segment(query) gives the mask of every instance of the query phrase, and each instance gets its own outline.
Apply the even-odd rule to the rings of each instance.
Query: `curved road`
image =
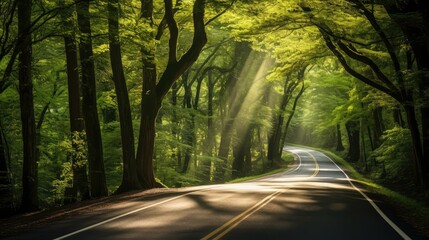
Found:
[[[352,239],[411,239],[387,217],[378,208],[365,194],[355,187],[350,179],[331,159],[319,152],[302,148],[288,147],[284,149],[293,153],[298,157],[296,167],[285,172],[243,183],[205,186],[185,189],[130,201],[120,205],[89,214],[84,214],[71,217],[46,227],[13,237],[13,239],[203,239]]]

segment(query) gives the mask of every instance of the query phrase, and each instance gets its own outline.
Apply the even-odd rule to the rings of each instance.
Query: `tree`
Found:
[[[64,35],[64,45],[65,49],[68,87],[69,118],[72,147],[69,157],[71,159],[73,172],[72,189],[65,193],[66,202],[69,201],[73,202],[78,199],[78,194],[83,201],[90,198],[88,179],[87,173],[86,154],[81,151],[82,147],[78,146],[83,142],[86,146],[85,137],[84,125],[81,107],[81,96],[77,49],[75,36],[73,28],[75,24],[73,17],[73,8],[69,7],[64,9],[61,16],[65,30]],[[64,2],[60,2],[60,5],[65,6]]]
[[[2,124],[0,122],[0,217],[7,217],[11,215],[15,212],[14,196],[13,187],[10,169],[10,161],[7,142],[6,141]]]
[[[224,178],[224,172],[226,168],[229,154],[231,141],[233,130],[233,125],[234,121],[238,114],[241,101],[235,99],[237,92],[235,92],[238,87],[239,83],[238,81],[240,74],[243,69],[251,51],[249,44],[244,42],[236,42],[235,44],[233,61],[236,67],[230,72],[227,83],[227,92],[226,97],[229,97],[228,108],[228,112],[224,115],[226,115],[226,119],[222,128],[220,144],[217,156],[218,158],[224,161],[216,166],[215,181],[222,181]]]
[[[388,53],[396,76],[392,79],[382,72],[377,63],[357,50],[352,44],[347,44],[341,39],[324,23],[314,22],[319,29],[328,47],[338,59],[346,71],[361,81],[389,95],[398,101],[402,106],[406,113],[408,125],[410,129],[413,142],[414,162],[413,162],[416,180],[417,184],[423,186],[429,186],[427,161],[424,156],[421,139],[422,136],[419,129],[416,115],[415,100],[413,90],[406,87],[405,80],[401,68],[400,61],[396,53],[393,45],[388,37],[377,21],[372,12],[366,8],[364,4],[357,0],[353,0],[352,3],[361,11],[372,27],[377,33]],[[345,56],[367,66],[374,72],[376,79],[371,79],[350,66]]]
[[[165,96],[175,82],[197,59],[203,47],[207,41],[204,22],[205,4],[205,0],[195,0],[193,7],[193,15],[194,31],[192,44],[179,60],[177,60],[178,27],[174,15],[172,0],[164,0],[165,11],[164,17],[170,33],[168,51],[168,63],[158,82],[157,81],[155,55],[154,49],[142,48],[143,78],[143,84],[141,110],[142,112],[140,125],[138,149],[137,150],[137,162],[138,174],[140,182],[144,188],[152,188],[157,186],[153,172],[153,160],[155,132],[155,121],[163,100]],[[141,17],[153,27],[153,22],[152,18],[153,12],[153,0],[142,0],[142,6]]]
[[[113,81],[115,84],[115,90],[117,98],[120,121],[122,150],[123,168],[122,183],[116,192],[121,192],[141,188],[137,178],[134,137],[131,113],[130,104],[124,71],[123,69],[121,49],[119,34],[119,0],[109,0],[108,6],[109,24],[109,37],[110,59],[113,76]]]
[[[285,139],[281,136],[286,135],[288,126],[294,114],[290,114],[287,122],[283,130],[284,121],[284,117],[287,105],[292,98],[292,95],[297,86],[298,86],[301,82],[303,86],[303,79],[305,71],[306,71],[307,65],[303,65],[298,71],[297,75],[297,79],[291,79],[291,73],[287,76],[284,82],[283,93],[280,103],[279,108],[277,113],[273,115],[273,128],[268,141],[268,145],[267,158],[272,164],[276,161],[280,160],[284,142],[280,140]],[[297,95],[296,102],[302,94],[301,90],[299,96]],[[301,87],[302,91],[304,90],[304,87]]]
[[[425,182],[426,188],[429,188],[429,110],[427,94],[425,94],[429,89],[429,77],[428,73],[429,65],[429,40],[426,34],[429,26],[429,6],[427,1],[397,1],[381,2],[387,11],[389,15],[400,27],[409,43],[416,61],[417,73],[416,79],[418,91],[417,97],[419,98],[418,105],[417,107],[420,109],[420,118],[422,133],[421,132],[422,144],[422,159],[416,161],[421,161],[421,173],[422,177],[421,181]],[[411,127],[412,133],[412,137],[414,141],[413,145],[418,144],[417,137],[421,137],[417,133],[416,127]],[[420,158],[419,147],[414,146],[414,157]],[[356,4],[362,8],[362,4],[356,1]],[[371,18],[371,15],[365,11],[366,14]]]
[[[19,63],[19,89],[21,116],[24,160],[23,161],[22,187],[21,210],[24,211],[33,211],[38,210],[39,206],[38,193],[38,174],[36,155],[36,129],[34,113],[33,93],[32,74],[31,68],[32,66],[32,44],[31,35],[28,30],[31,26],[31,0],[18,1],[18,26],[19,36],[24,40],[20,46]]]
[[[94,65],[90,19],[90,15],[89,10],[90,0],[82,0],[84,1],[75,0],[76,5],[78,26],[81,35],[79,41],[79,46],[81,77],[82,83],[81,87],[82,91],[82,107],[85,124],[85,131],[87,140],[88,150],[90,189],[91,197],[95,198],[100,197],[107,196],[108,192],[107,191],[106,181],[103,158],[103,152],[101,135],[99,119],[97,110],[96,95],[96,85]]]

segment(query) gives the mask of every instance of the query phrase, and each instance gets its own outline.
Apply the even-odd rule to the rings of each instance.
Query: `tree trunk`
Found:
[[[414,107],[412,106],[407,106],[409,105],[405,106],[404,107],[407,117],[407,120],[409,127],[413,144],[413,151],[414,161],[413,166],[416,184],[421,186],[425,186],[424,171],[423,166],[424,158],[422,148],[422,143],[420,137],[420,132],[417,121]]]
[[[176,81],[173,85],[171,95],[170,102],[173,107],[172,112],[171,120],[172,124],[171,133],[177,143],[179,141],[178,130],[179,126],[179,122],[176,107],[177,109],[177,94],[179,89],[178,88],[177,82]],[[180,172],[182,164],[181,158],[180,155],[180,150],[177,145],[177,144],[173,143],[170,147],[171,147],[173,152],[171,156],[173,159],[177,157],[177,164],[176,171]]]
[[[233,61],[237,63],[237,66],[233,69],[229,75],[227,83],[229,85],[226,87],[228,92],[225,97],[229,97],[228,109],[225,115],[224,125],[222,129],[221,136],[220,144],[217,156],[223,161],[216,165],[215,182],[220,182],[224,180],[225,170],[227,168],[227,164],[231,142],[232,137],[233,125],[234,121],[237,116],[239,108],[238,104],[234,102],[233,92],[237,85],[239,76],[244,67],[246,60],[251,52],[251,47],[247,44],[249,43],[237,42],[235,44],[234,59]]]
[[[207,135],[204,144],[203,155],[210,157],[214,156],[213,155],[213,149],[216,141],[215,130],[213,120],[213,108],[214,88],[214,84],[212,73],[211,70],[208,74],[207,88],[208,94],[207,99],[208,97],[207,118],[208,116],[207,123]],[[203,160],[201,164],[200,173],[201,171],[201,179],[205,182],[209,182],[211,179],[211,170],[212,160]]]
[[[251,129],[250,128],[248,137],[244,140],[244,150],[245,156],[244,163],[243,174],[244,176],[248,176],[251,174],[252,170],[252,155],[251,151],[252,145],[252,141],[253,129]]]
[[[78,27],[81,33],[79,45],[80,61],[81,65],[82,89],[82,108],[85,125],[85,129],[88,148],[89,174],[90,180],[90,189],[91,197],[96,198],[106,196],[108,196],[103,158],[103,151],[100,126],[97,108],[95,71],[94,66],[94,59],[92,45],[92,41],[90,25],[90,19],[89,6],[90,0],[75,0],[77,12]]]
[[[360,154],[360,158],[359,160],[363,163],[364,167],[364,171],[367,171],[368,169],[367,159],[366,152],[366,145],[364,131],[365,131],[364,126],[364,121],[362,117],[361,117],[359,121],[360,146],[361,153]],[[363,104],[362,105],[363,107]]]
[[[374,136],[374,149],[379,147],[381,143],[381,137],[383,133],[385,130],[382,113],[382,107],[377,107],[373,110],[374,128],[373,134]]]
[[[82,142],[86,143],[84,132],[84,124],[81,110],[80,89],[77,48],[76,43],[75,36],[72,30],[74,23],[72,16],[73,12],[70,8],[62,11],[61,16],[63,23],[63,27],[67,29],[66,33],[64,35],[64,39],[68,85],[69,118],[70,124],[70,136],[72,144],[72,150],[69,152],[67,157],[71,160],[73,175],[72,190],[65,193],[64,203],[70,203],[79,200],[78,194],[80,196],[80,200],[85,200],[90,198],[89,187],[87,172],[87,164],[85,163],[87,155],[83,149]],[[64,1],[60,1],[60,5],[64,7]]]
[[[155,143],[155,128],[157,115],[161,105],[160,97],[158,95],[156,88],[157,77],[155,55],[155,47],[141,47],[142,61],[143,80],[141,108],[141,116],[138,147],[136,159],[137,163],[137,175],[141,186],[145,189],[153,188],[157,186],[154,175],[153,163]],[[152,19],[153,9],[153,0],[142,0],[141,13],[141,18],[148,24],[153,27],[155,26]],[[154,41],[153,33],[150,34],[151,41]]]
[[[235,141],[233,145],[233,154],[232,173],[231,171],[232,178],[237,178],[246,176],[246,160],[249,164],[251,160],[247,158],[250,157],[248,153],[250,148],[250,143],[249,143],[251,135],[252,130],[249,128],[249,129],[241,127],[237,127],[236,131],[236,137]]]
[[[347,159],[351,162],[355,162],[359,161],[360,157],[360,144],[359,139],[360,141],[359,130],[359,123],[355,121],[349,121],[345,124],[346,128],[349,142],[349,150],[347,155]]]
[[[69,110],[70,128],[72,144],[72,153],[68,154],[71,159],[73,171],[73,187],[75,190],[75,195],[66,197],[76,199],[78,193],[82,201],[90,198],[88,178],[87,173],[86,152],[82,152],[82,146],[78,146],[84,141],[86,145],[84,130],[84,123],[81,110],[80,89],[78,67],[77,50],[74,37],[64,36],[65,43],[67,66],[68,87],[69,105]]]
[[[423,104],[420,108],[421,114],[422,136],[415,122],[417,117],[410,114],[415,114],[415,109],[411,109],[412,107],[407,105],[407,103],[403,104],[406,112],[409,126],[413,140],[413,145],[419,142],[421,145],[413,147],[416,162],[415,163],[416,173],[420,175],[416,177],[417,183],[429,189],[429,108],[426,94],[429,89],[429,80],[427,76],[427,72],[429,68],[429,40],[426,33],[429,26],[429,16],[428,12],[429,8],[427,1],[395,1],[384,3],[384,6],[390,16],[401,28],[409,42],[415,56],[418,70],[421,71],[418,75],[418,81],[419,95]],[[407,20],[413,17],[413,21],[404,21],[405,16]],[[418,133],[420,135],[414,135]]]
[[[182,168],[181,173],[185,173],[188,171],[190,160],[191,160],[196,138],[195,133],[195,123],[194,114],[191,112],[193,108],[192,103],[192,88],[191,90],[192,85],[189,84],[188,80],[188,76],[189,72],[187,70],[183,75],[182,79],[183,81],[183,85],[185,90],[184,99],[184,107],[189,111],[189,116],[185,118],[185,122],[183,131],[182,136],[183,141],[186,146],[184,150],[184,160]]]
[[[429,190],[429,99],[428,95],[429,89],[429,40],[422,41],[420,35],[416,37],[410,45],[411,45],[415,55],[417,64],[417,68],[420,72],[418,75],[419,104],[420,108],[422,137],[422,147],[423,155],[422,166],[422,171],[424,186]]]
[[[33,93],[32,72],[32,42],[31,35],[28,30],[31,26],[31,0],[22,0],[18,2],[18,31],[23,40],[21,47],[21,51],[19,55],[19,90],[22,128],[23,150],[23,163],[22,186],[21,210],[25,212],[38,210],[39,206],[38,193],[38,169],[36,157],[36,129],[34,113]]]
[[[0,218],[8,217],[15,213],[14,196],[12,180],[10,170],[10,162],[8,150],[8,146],[6,140],[1,122],[0,125]]]
[[[174,17],[174,12],[171,0],[164,0],[165,12],[164,18],[167,23],[170,33],[168,53],[168,63],[157,84],[155,56],[155,49],[142,47],[143,79],[142,106],[142,113],[139,140],[137,154],[138,176],[144,188],[151,188],[159,186],[155,180],[153,172],[153,160],[155,133],[155,125],[156,117],[161,106],[162,101],[175,82],[197,59],[207,41],[207,37],[205,31],[204,17],[205,11],[205,0],[195,0],[193,8],[194,37],[191,46],[182,56],[179,61],[177,59],[178,27]],[[153,26],[152,16],[153,12],[153,0],[142,0],[141,14],[141,18]],[[151,41],[155,40],[151,35]]]
[[[118,20],[119,16],[119,0],[109,0],[108,10],[109,18],[108,25],[109,23],[109,38],[110,58],[115,89],[117,99],[120,122],[122,155],[123,161],[123,172],[121,186],[114,192],[119,193],[140,188],[141,187],[138,180],[136,168],[135,148],[133,127],[132,122],[130,103],[128,93],[125,76],[123,68],[121,49],[119,38],[119,24]]]
[[[281,147],[282,148],[284,147],[287,134],[288,130],[289,127],[295,113],[298,102],[305,90],[304,80],[301,83],[301,88],[294,100],[294,101],[290,115],[289,115],[286,123],[284,129],[282,138]],[[283,151],[283,149],[280,150]]]
[[[405,127],[405,125],[402,115],[401,108],[399,105],[394,109],[393,110],[393,119],[395,123],[396,124],[401,127]]]
[[[298,85],[300,80],[302,80],[303,76],[303,72],[304,72],[306,67],[305,67],[298,72],[298,81],[290,81],[290,76],[288,76],[284,84],[283,94],[281,104],[280,103],[279,111],[275,117],[273,125],[273,131],[269,139],[268,144],[268,150],[267,155],[268,161],[271,161],[272,166],[275,161],[279,160],[281,157],[283,146],[281,145],[282,131],[284,119],[284,113],[291,97],[293,92]]]
[[[273,166],[275,161],[278,161],[281,155],[279,154],[280,142],[282,133],[283,117],[283,111],[281,111],[278,115],[274,116],[273,124],[273,128],[268,140],[267,158],[268,162],[271,166]]]
[[[156,80],[156,75],[150,75],[156,73],[151,71],[150,64],[146,62],[144,69],[145,72],[143,76],[144,80],[143,81],[142,110],[139,139],[136,161],[137,159],[137,173],[140,184],[144,189],[154,188],[159,186],[155,181],[153,169],[153,162],[155,138],[155,123],[158,112],[160,108],[160,103],[157,98],[156,91],[152,91]]]
[[[336,125],[336,130],[337,142],[336,151],[344,151],[345,148],[344,147],[342,141],[342,137],[341,128],[339,124]]]

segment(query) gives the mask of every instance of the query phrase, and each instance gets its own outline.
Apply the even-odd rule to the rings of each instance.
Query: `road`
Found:
[[[363,192],[356,188],[344,172],[330,159],[319,152],[303,148],[289,147],[284,149],[297,155],[297,165],[288,171],[244,183],[216,185],[189,188],[159,195],[130,201],[117,206],[104,209],[95,213],[73,216],[42,228],[13,237],[13,239],[202,239],[333,239],[410,239],[407,235],[388,218]]]

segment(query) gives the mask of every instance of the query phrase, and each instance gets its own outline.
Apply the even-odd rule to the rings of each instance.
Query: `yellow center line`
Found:
[[[219,239],[222,237],[247,218],[270,202],[276,197],[282,193],[286,191],[286,189],[282,189],[271,194],[260,201],[239,215],[235,217],[200,240],[206,240],[210,239],[215,240]]]
[[[313,158],[316,168],[315,171],[311,177],[315,177],[318,173],[320,169],[319,165],[316,159],[313,154],[310,153],[310,152],[306,152]]]

